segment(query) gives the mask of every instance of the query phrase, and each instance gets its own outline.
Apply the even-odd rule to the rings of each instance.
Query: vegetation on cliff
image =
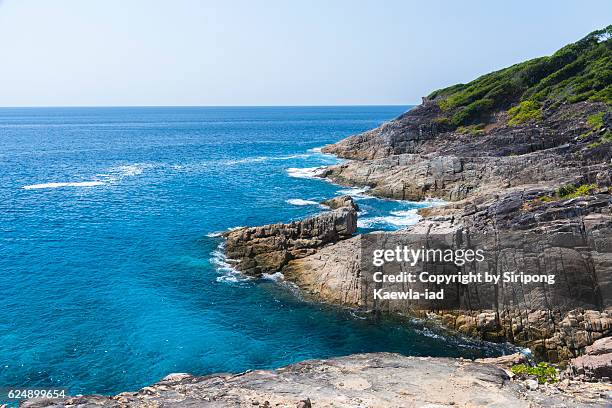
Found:
[[[456,85],[436,91],[429,95],[428,99],[435,100],[444,114],[438,121],[453,128],[486,122],[492,113],[508,110],[510,124],[516,125],[524,122],[538,120],[542,117],[542,109],[554,108],[564,103],[574,103],[587,100],[604,102],[612,106],[612,25],[591,33],[577,42],[567,45],[550,56],[533,59],[484,75],[469,83]]]

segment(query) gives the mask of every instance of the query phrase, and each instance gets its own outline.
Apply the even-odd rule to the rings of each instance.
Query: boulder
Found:
[[[335,197],[331,199],[323,201],[321,204],[330,208],[331,209],[336,209],[344,207],[352,208],[359,212],[359,208],[350,195],[343,195],[341,196]]]
[[[585,347],[585,354],[576,358],[570,360],[567,371],[572,376],[578,376],[587,380],[593,381],[602,380],[609,382],[612,378],[612,337],[607,337],[595,341],[592,345]]]

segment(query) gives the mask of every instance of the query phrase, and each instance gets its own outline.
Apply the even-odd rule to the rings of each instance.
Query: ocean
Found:
[[[370,198],[365,190],[345,188],[313,177],[318,167],[339,162],[336,158],[320,153],[319,147],[376,126],[404,112],[408,106],[347,107],[0,108],[0,356],[0,386],[66,386],[70,393],[113,393],[136,390],[176,371],[200,375],[277,367],[306,359],[340,356],[358,352],[391,351],[411,355],[482,357],[502,354],[507,347],[446,335],[417,320],[381,319],[336,307],[317,304],[302,298],[298,290],[275,275],[259,280],[246,279],[228,267],[222,256],[220,233],[231,228],[294,220],[323,211],[317,203],[341,193],[353,194],[361,208],[360,231],[397,229],[417,221],[416,209],[433,203],[412,203]]]

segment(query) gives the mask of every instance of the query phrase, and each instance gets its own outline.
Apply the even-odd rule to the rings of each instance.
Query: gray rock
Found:
[[[612,377],[612,337],[607,337],[595,341],[592,345],[585,347],[585,355],[580,356],[569,361],[567,373],[572,376],[580,376],[588,380],[604,380],[609,382]]]
[[[600,397],[601,392],[587,394],[583,391],[578,396],[568,392],[558,392],[552,396],[537,392],[524,393],[520,383],[511,381],[504,370],[493,365],[473,362],[459,359],[410,357],[389,353],[360,354],[326,360],[310,360],[270,371],[258,370],[234,375],[222,374],[199,377],[195,376],[167,379],[136,392],[127,392],[114,396],[91,396],[73,397],[62,400],[31,400],[24,403],[24,407],[42,407],[55,408],[72,406],[85,407],[245,407],[249,406],[290,407],[384,407],[466,406],[473,407],[493,406],[503,408],[570,406],[574,407],[593,406],[605,406],[605,400]]]
[[[538,381],[531,379],[529,379],[525,381],[525,384],[528,390],[534,391],[538,389]]]

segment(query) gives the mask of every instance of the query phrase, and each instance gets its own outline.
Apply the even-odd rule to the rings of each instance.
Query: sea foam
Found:
[[[338,190],[338,194],[344,195],[348,195],[354,198],[355,199],[366,199],[373,198],[373,197],[366,194],[365,194],[369,189],[369,187],[356,187],[354,188],[344,189]]]
[[[417,223],[421,217],[417,213],[417,209],[411,209],[413,210],[395,211],[391,211],[389,216],[381,216],[358,219],[357,226],[363,228],[370,228],[386,226],[397,227],[406,227]]]
[[[92,187],[99,186],[105,183],[101,181],[86,181],[84,182],[56,182],[36,184],[23,186],[22,188],[27,190],[34,189],[46,189],[66,187]]]
[[[320,205],[319,204],[319,203],[315,201],[310,200],[298,199],[289,199],[285,202],[291,205],[300,206]]]
[[[210,262],[220,275],[216,279],[217,282],[226,282],[230,283],[245,282],[251,280],[251,279],[234,268],[231,265],[228,261],[224,251],[225,243],[223,242],[211,253]]]
[[[222,162],[227,165],[232,165],[250,163],[256,163],[263,162],[280,160],[280,161],[284,160],[288,160],[300,158],[307,158],[312,155],[303,153],[301,154],[295,154],[279,156],[264,156],[248,157],[239,159],[226,160]]]
[[[296,168],[290,168],[286,169],[287,173],[290,177],[308,179],[312,179],[316,178],[321,175],[325,166],[320,166],[318,167]]]
[[[213,238],[217,237],[221,237],[225,232],[230,231],[239,230],[237,229],[246,228],[243,226],[234,226],[236,227],[231,227],[224,231],[214,231],[206,234],[207,237]]]

